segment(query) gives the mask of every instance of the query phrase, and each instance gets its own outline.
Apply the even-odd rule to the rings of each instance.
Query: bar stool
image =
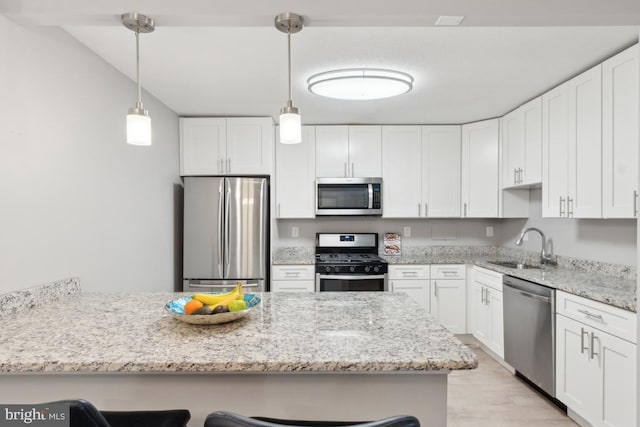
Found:
[[[189,411],[184,409],[149,411],[100,411],[92,404],[86,400],[78,399],[76,400],[64,400],[40,404],[43,405],[68,405],[70,409],[70,427],[186,427],[191,416]]]
[[[236,413],[224,411],[217,411],[208,415],[205,421],[204,427],[280,427],[284,426],[307,427],[344,427],[348,426],[353,427],[420,427],[419,420],[413,416],[403,415],[394,416],[374,421],[352,421],[348,422],[344,421],[320,421],[280,419],[263,417],[247,417]]]

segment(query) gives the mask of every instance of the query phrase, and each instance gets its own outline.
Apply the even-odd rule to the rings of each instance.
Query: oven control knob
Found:
[[[332,269],[328,266],[327,267],[326,265],[325,270],[328,274],[331,270]]]
[[[374,272],[376,272],[376,273],[380,271],[378,270],[380,270],[378,266],[375,266],[374,268]]]
[[[365,272],[368,273],[369,273],[371,269],[370,266],[365,266],[364,269]]]
[[[350,272],[353,272],[351,273],[355,272],[355,268],[354,266],[350,266],[349,268]]]
[[[334,269],[334,270],[337,274],[340,270],[340,267],[338,266],[337,265]]]

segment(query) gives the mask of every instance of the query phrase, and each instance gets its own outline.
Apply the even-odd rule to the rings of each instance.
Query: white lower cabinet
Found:
[[[574,412],[595,427],[604,426],[611,427],[636,426],[636,400],[636,344],[621,338],[611,333],[606,329],[635,331],[635,317],[632,313],[558,291],[557,295],[556,336],[556,397]]]
[[[498,273],[478,267],[474,267],[471,284],[473,292],[472,293],[471,312],[472,318],[472,334],[483,344],[501,358],[504,358],[503,307],[502,274]]]
[[[455,334],[461,334],[466,333],[466,294],[465,265],[431,265],[431,286],[430,309],[431,314],[446,328],[451,332]]]
[[[403,292],[407,294],[417,302],[425,310],[430,311],[430,285],[429,281],[430,273],[429,265],[389,265],[389,290],[392,292]]]
[[[270,292],[315,292],[315,276],[314,278],[315,268],[313,265],[289,265],[283,266],[272,266],[272,278]]]
[[[446,328],[454,334],[466,333],[466,298],[465,265],[389,265],[389,287],[391,292],[405,292],[434,317]]]

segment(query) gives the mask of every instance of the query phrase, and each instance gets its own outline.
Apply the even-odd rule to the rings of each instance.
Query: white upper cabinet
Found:
[[[598,218],[602,216],[602,136],[601,132],[602,114],[602,66],[598,65],[543,95],[543,147],[542,212],[544,217],[557,217]]]
[[[316,177],[378,177],[382,176],[381,145],[381,126],[316,126]]]
[[[603,199],[603,218],[633,218],[637,216],[638,161],[639,95],[639,74],[638,46],[637,44],[602,63],[603,112],[602,133],[603,155],[603,185],[602,189]]]
[[[314,186],[315,178],[315,128],[311,126],[302,126],[302,144],[284,144],[276,143],[276,218],[315,218]]]
[[[273,166],[274,134],[273,120],[269,118],[180,118],[180,172],[181,176],[198,175],[225,175],[230,174],[271,175]]]
[[[504,149],[503,158],[506,162],[505,175],[503,181],[503,187],[524,186],[531,186],[541,183],[542,155],[542,97],[538,97],[504,116],[502,123],[502,136],[504,140]]]
[[[425,217],[460,217],[461,213],[460,209],[461,151],[461,126],[451,125],[453,126],[422,126],[422,186],[422,204],[421,215]]]
[[[383,217],[394,218],[409,218],[421,216],[422,211],[421,194],[421,126],[382,126],[382,150],[383,204]]]
[[[464,125],[462,127],[462,182],[461,186],[462,204],[462,217],[476,217],[485,218],[498,217],[499,160],[499,119],[491,119]]]

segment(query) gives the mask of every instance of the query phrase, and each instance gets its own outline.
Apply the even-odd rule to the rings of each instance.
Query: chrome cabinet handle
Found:
[[[591,332],[591,336],[590,345],[591,349],[590,354],[590,358],[594,360],[594,356],[599,356],[599,352],[598,354],[595,350],[595,342],[596,338],[599,342],[600,341],[599,338],[597,338],[593,332]]]
[[[486,288],[482,287],[481,290],[481,303],[484,305],[486,305],[486,299],[485,295],[486,291]]]
[[[219,161],[219,173],[224,173],[224,167],[223,162],[225,161],[221,158]]]
[[[425,203],[424,206],[424,216],[427,217],[428,215],[428,203]]]
[[[463,206],[463,217],[467,217],[467,203],[465,202]]]
[[[637,206],[638,196],[638,192],[639,191],[635,190],[633,192],[633,216],[636,217],[638,216],[638,210]]]
[[[231,173],[231,158],[228,158],[227,161],[227,173]]]
[[[354,169],[354,164],[352,161],[351,165],[351,169],[350,176],[353,177],[355,176]]]
[[[344,176],[347,177],[348,177],[347,162],[344,162]]]
[[[565,210],[564,212],[563,207],[565,199],[562,197],[560,197],[559,208],[559,216],[562,217],[565,215]]]
[[[582,328],[581,329],[581,354],[584,354],[584,350],[589,351],[589,347],[587,346],[586,348],[584,345],[584,336],[586,332],[587,337],[589,337],[589,333]]]
[[[573,212],[573,205],[574,199],[569,197],[567,197],[567,217],[573,217],[574,213]]]
[[[434,295],[437,299],[438,295],[438,287],[437,282],[434,281]]]
[[[417,204],[418,210],[418,217],[422,216],[421,215],[421,203],[418,202]]]
[[[281,215],[280,203],[278,203],[277,208],[277,216],[280,217]]]
[[[514,168],[514,184],[517,184],[518,182],[517,174],[517,170],[518,169]]]
[[[602,315],[590,313],[590,312],[586,310],[578,309],[577,311],[582,314],[592,319],[597,320],[602,323],[605,323],[603,318]]]
[[[521,167],[519,170],[519,174],[518,176],[519,180],[519,184],[522,184],[523,180],[522,175],[523,170]]]
[[[487,287],[486,292],[486,305],[489,306],[490,304],[490,291]]]

